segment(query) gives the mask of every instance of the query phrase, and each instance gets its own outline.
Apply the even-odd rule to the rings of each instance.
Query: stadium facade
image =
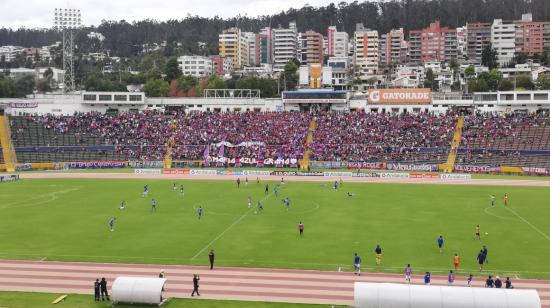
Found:
[[[0,109],[9,115],[32,114],[47,114],[68,115],[78,112],[138,111],[147,110],[178,110],[212,112],[243,112],[250,111],[263,112],[306,111],[317,110],[351,112],[356,111],[398,113],[412,113],[427,112],[442,113],[451,109],[488,112],[516,112],[533,113],[550,112],[550,91],[515,91],[481,92],[470,95],[433,93],[428,89],[380,89],[372,90],[360,96],[350,97],[349,92],[320,89],[316,90],[293,91],[283,92],[282,98],[233,97],[229,94],[224,96],[203,98],[159,98],[147,97],[141,92],[86,92],[66,95],[54,94],[36,95],[24,98],[0,98]]]

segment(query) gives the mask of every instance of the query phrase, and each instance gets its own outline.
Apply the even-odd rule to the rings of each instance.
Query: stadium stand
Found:
[[[310,151],[312,161],[400,162],[441,164],[446,162],[456,123],[459,115],[451,112],[440,114],[419,113],[415,114],[399,114],[316,112],[261,112],[227,113],[195,112],[187,113],[175,112],[166,114],[152,111],[137,113],[121,113],[114,115],[95,113],[79,113],[72,116],[21,116],[11,117],[12,135],[19,162],[55,162],[121,160],[164,160],[168,140],[175,138],[171,148],[173,160],[202,160],[206,153],[210,156],[267,158],[292,157],[300,159],[306,150]],[[529,114],[512,114],[504,116],[488,113],[479,113],[465,116],[461,145],[458,153],[457,164],[468,164],[502,166],[550,167],[550,118]],[[306,138],[311,122],[316,122],[316,127],[307,146]]]

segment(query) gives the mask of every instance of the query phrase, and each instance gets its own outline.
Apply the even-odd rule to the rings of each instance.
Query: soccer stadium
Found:
[[[156,99],[137,93],[85,92],[81,94],[47,95],[21,99],[0,99],[1,180],[0,185],[0,290],[13,292],[0,293],[0,303],[9,307],[49,307],[52,300],[64,307],[108,307],[105,301],[89,304],[96,279],[105,278],[105,288],[114,303],[164,304],[170,307],[305,307],[313,306],[396,307],[454,307],[550,307],[549,225],[550,176],[550,103],[538,99],[549,91],[482,93],[460,98],[417,95],[370,93],[363,99],[351,99],[333,91],[302,91],[285,92],[280,100],[266,100],[255,97],[220,97]],[[97,296],[103,297],[103,283],[97,280]]]

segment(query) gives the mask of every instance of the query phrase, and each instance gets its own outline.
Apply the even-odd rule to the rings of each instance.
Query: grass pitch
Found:
[[[346,184],[334,191],[331,184],[292,182],[282,185],[277,198],[273,193],[275,182],[250,183],[246,188],[243,182],[238,190],[234,181],[177,181],[178,189],[172,190],[173,180],[22,180],[0,185],[0,258],[145,263],[207,265],[209,249],[216,251],[216,265],[341,270],[351,270],[355,251],[363,258],[362,268],[368,271],[400,272],[408,262],[416,273],[430,271],[443,274],[452,268],[452,256],[457,252],[461,258],[460,274],[479,273],[476,257],[481,245],[487,245],[489,262],[486,272],[531,277],[550,278],[550,266],[546,260],[550,252],[550,203],[550,190],[545,188],[391,184]],[[379,243],[383,250],[382,265],[375,265],[374,250]],[[442,234],[445,240],[443,253],[438,252],[436,238]],[[481,228],[482,240],[474,240],[474,228],[478,223]],[[107,223],[112,216],[117,216],[114,232],[109,231]],[[504,192],[510,195],[510,205],[507,209],[501,204]],[[305,225],[304,237],[299,239],[297,226],[300,221]],[[263,200],[264,210],[260,214],[254,208],[258,200]],[[151,198],[157,199],[157,212],[151,212]],[[142,197],[143,187],[147,183],[150,192],[148,197]],[[288,211],[281,200],[290,197],[291,205]],[[496,206],[491,208],[490,193],[497,197]],[[253,208],[247,208],[247,196],[252,196]],[[202,218],[198,219],[197,210],[200,205],[204,210]],[[185,196],[179,194],[179,184],[185,186]],[[126,209],[119,210],[121,200],[126,200]],[[265,183],[269,184],[269,195],[264,193]],[[355,193],[349,198],[347,192]]]

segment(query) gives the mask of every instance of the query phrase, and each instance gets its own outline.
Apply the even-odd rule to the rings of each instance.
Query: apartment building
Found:
[[[491,41],[492,47],[496,50],[498,59],[498,63],[500,66],[504,66],[508,64],[513,58],[515,54],[516,50],[516,40],[515,36],[516,32],[515,25],[513,22],[506,22],[501,19],[495,19],[491,26]]]
[[[199,78],[204,78],[210,76],[213,72],[213,63],[211,57],[197,56],[182,56],[177,59],[179,67],[184,75],[190,75]]]
[[[404,33],[403,28],[398,29],[393,29],[388,33],[381,35],[379,45],[380,65],[389,65],[393,63],[402,63],[406,61],[407,46]]]
[[[442,27],[439,21],[435,21],[429,25],[429,27],[419,30],[413,30],[409,32],[409,59],[411,63],[423,63],[427,61],[449,61],[453,58],[457,58],[458,54],[457,49],[458,51],[457,33],[456,29],[450,29],[447,27]]]
[[[295,22],[290,22],[288,28],[284,28],[280,27],[272,30],[273,42],[273,71],[278,72],[283,71],[284,67],[289,61],[298,57],[298,31]]]
[[[480,65],[482,61],[482,54],[483,50],[487,45],[491,43],[491,23],[469,23],[466,25],[465,54],[469,62],[476,65]]]
[[[357,24],[354,36],[354,63],[358,70],[361,78],[365,79],[369,75],[373,75],[377,74],[379,63],[379,38],[378,31],[364,28],[363,24]]]
[[[301,64],[322,64],[324,59],[323,50],[323,38],[322,34],[312,31],[307,31],[300,36],[300,40],[301,56],[300,60]]]
[[[245,34],[238,28],[234,27],[224,30],[219,36],[219,56],[226,58],[231,58],[234,68],[238,69],[248,64],[249,60],[249,46],[247,38]]]

